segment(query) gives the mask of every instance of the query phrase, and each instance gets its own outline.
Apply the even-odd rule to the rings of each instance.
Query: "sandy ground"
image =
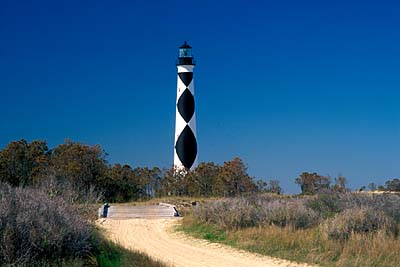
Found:
[[[104,219],[97,222],[108,231],[106,231],[109,238],[127,248],[141,251],[156,259],[166,263],[170,266],[181,267],[198,267],[202,266],[213,267],[222,267],[222,266],[235,267],[310,267],[310,265],[302,264],[298,264],[265,256],[261,256],[222,245],[192,238],[187,236],[182,233],[174,231],[174,226],[178,224],[180,219],[130,219],[126,220]]]

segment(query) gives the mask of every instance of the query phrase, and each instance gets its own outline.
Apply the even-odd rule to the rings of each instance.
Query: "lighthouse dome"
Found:
[[[183,45],[179,47],[179,53],[178,58],[177,65],[195,65],[194,56],[193,58],[192,51],[192,47],[185,41]]]

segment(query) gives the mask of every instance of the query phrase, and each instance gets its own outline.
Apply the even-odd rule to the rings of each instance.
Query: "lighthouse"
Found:
[[[192,47],[185,41],[183,45],[179,47],[179,53],[177,63],[177,87],[176,110],[175,138],[174,149],[174,165],[176,169],[192,169],[196,166],[197,158],[197,147],[196,124],[194,88],[194,82],[193,71],[195,64],[194,58],[192,54]]]

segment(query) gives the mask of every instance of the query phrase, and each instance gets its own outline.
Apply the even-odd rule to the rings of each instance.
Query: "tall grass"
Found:
[[[326,194],[310,197],[284,197],[267,195],[255,197],[218,200],[211,203],[205,203],[193,209],[193,215],[184,218],[181,230],[197,237],[223,243],[258,253],[291,260],[316,264],[329,267],[396,267],[400,266],[400,241],[398,237],[398,223],[400,219],[400,197],[395,195]]]
[[[371,210],[380,211],[397,222],[400,222],[400,196],[392,194],[385,195],[343,194],[333,194],[325,194],[309,197],[285,197],[267,194],[263,195],[247,197],[221,199],[213,201],[204,202],[194,208],[193,213],[196,218],[201,221],[215,224],[222,228],[229,229],[238,229],[247,227],[258,226],[274,225],[283,227],[288,226],[296,228],[308,228],[316,226],[324,220],[349,209],[356,210],[367,208]]]
[[[188,216],[183,218],[183,224],[179,229],[197,238],[206,239],[212,242],[216,242],[221,243],[257,253],[298,262],[302,262],[329,267],[398,267],[400,262],[400,240],[392,236],[388,236],[385,232],[379,231],[373,234],[372,233],[362,234],[358,233],[351,235],[347,241],[341,242],[327,238],[321,232],[319,227],[295,230],[288,227],[270,226],[256,227],[252,227],[235,230],[223,230],[212,224],[201,223],[191,216]]]

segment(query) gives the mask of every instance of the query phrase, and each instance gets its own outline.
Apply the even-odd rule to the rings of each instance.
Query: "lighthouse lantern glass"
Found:
[[[191,52],[191,48],[180,48],[179,51],[179,57],[183,58],[184,57],[192,57]]]

